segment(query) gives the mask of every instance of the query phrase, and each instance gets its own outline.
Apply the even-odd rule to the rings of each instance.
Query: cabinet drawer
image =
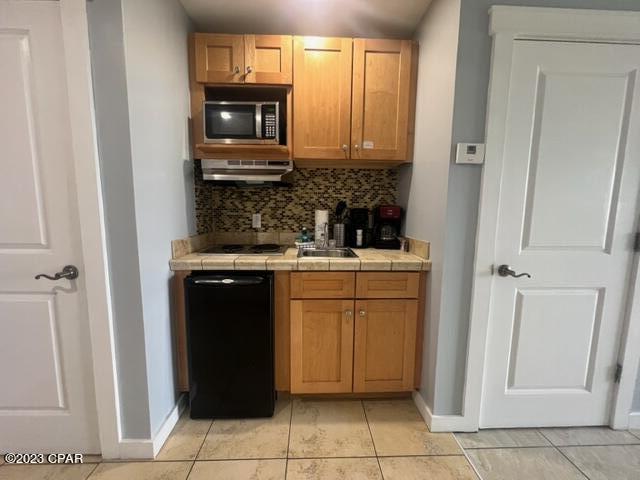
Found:
[[[419,272],[357,272],[356,298],[400,299],[409,298],[418,298],[419,294]]]
[[[353,298],[355,291],[355,272],[292,272],[291,277],[291,298],[321,298],[325,299],[344,298]]]

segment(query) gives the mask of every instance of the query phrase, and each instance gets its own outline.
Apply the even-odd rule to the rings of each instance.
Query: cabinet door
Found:
[[[208,34],[198,33],[194,35],[195,41],[196,82],[203,83],[240,83],[244,81],[244,40],[243,35],[215,34]]]
[[[352,39],[347,38],[294,37],[294,158],[307,159],[347,160],[349,156],[348,149],[350,142]]]
[[[292,37],[284,35],[244,35],[245,57],[244,81],[248,83],[267,84],[292,84],[292,72]]]
[[[413,390],[414,380],[417,318],[418,304],[417,300],[357,300],[356,305],[354,368],[354,392],[380,392],[409,391]]]
[[[412,76],[412,55],[413,43],[409,40],[380,40],[354,39],[352,118],[352,134],[351,155],[354,160],[409,160],[409,137],[413,142],[413,109],[411,105],[414,100]]]
[[[353,300],[292,300],[290,309],[291,319],[291,393],[340,393],[352,391],[353,344]]]

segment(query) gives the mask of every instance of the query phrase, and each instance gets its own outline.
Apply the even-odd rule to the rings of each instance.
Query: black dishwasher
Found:
[[[203,271],[193,273],[185,279],[188,351],[190,379],[190,413],[192,418],[239,418],[272,416],[275,404],[274,367],[273,272],[211,272]]]

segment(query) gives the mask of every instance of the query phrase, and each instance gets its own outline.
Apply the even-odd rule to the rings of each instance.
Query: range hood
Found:
[[[230,181],[251,184],[259,184],[273,182],[290,183],[291,177],[293,170],[293,162],[289,160],[221,160],[203,159],[201,162],[204,180],[208,180],[224,182]]]

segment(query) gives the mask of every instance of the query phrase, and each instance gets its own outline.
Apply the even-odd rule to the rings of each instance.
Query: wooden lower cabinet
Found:
[[[353,343],[354,326],[353,321],[353,300],[292,300],[290,305],[291,325],[291,393],[343,393],[352,391]]]
[[[290,358],[290,389],[293,394],[367,393],[408,392],[420,385],[415,376],[420,375],[422,324],[419,313],[424,311],[424,273],[409,272],[291,272],[290,325],[291,329]]]
[[[407,392],[419,387],[421,374],[422,352],[422,320],[425,308],[425,272],[296,272],[276,271],[275,276],[275,390],[298,394]],[[174,333],[178,376],[177,387],[180,392],[189,390],[184,288],[184,278],[192,272],[178,271],[173,278],[174,312]],[[312,297],[325,294],[325,299]],[[421,287],[413,287],[417,281]],[[388,299],[391,294],[397,298]],[[419,298],[406,298],[415,295]]]
[[[414,380],[418,300],[355,300],[355,311],[353,392],[387,392],[410,391],[414,386]]]

